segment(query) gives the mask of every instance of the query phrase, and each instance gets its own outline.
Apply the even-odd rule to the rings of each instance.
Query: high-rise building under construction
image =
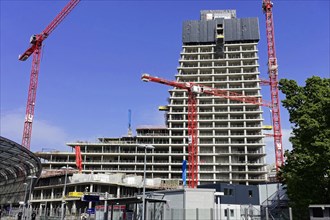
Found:
[[[180,82],[194,82],[214,88],[226,90],[247,96],[261,97],[260,93],[257,48],[259,37],[258,18],[252,18],[236,19],[236,11],[229,10],[225,11],[201,11],[201,21],[186,21],[183,25],[183,45],[176,79]],[[221,181],[246,184],[265,180],[264,159],[265,154],[262,131],[262,110],[259,106],[238,101],[206,95],[198,95],[197,107],[198,149],[199,178],[200,183]],[[187,95],[184,90],[172,89],[169,106],[168,123],[170,143],[182,142],[182,137],[187,137],[186,123],[187,119]],[[172,145],[172,149],[183,150]]]
[[[237,19],[235,10],[206,10],[201,12],[201,19],[183,22],[183,45],[176,80],[180,82],[193,82],[211,87],[241,94],[245,96],[261,97],[257,46],[259,39],[259,26],[257,18],[247,18]],[[221,97],[199,94],[197,98],[198,176],[199,184],[223,182],[238,184],[255,184],[266,181],[266,169],[264,136],[262,132],[262,108],[255,104],[250,104]],[[69,146],[81,145],[82,155],[83,172],[123,172],[131,174],[143,174],[144,156],[144,149],[139,148],[137,144],[151,144],[156,148],[149,151],[147,159],[147,177],[175,180],[182,180],[182,161],[188,159],[188,96],[185,90],[174,88],[169,90],[170,94],[169,102],[166,108],[166,127],[140,127],[136,129],[138,135],[118,138],[100,138],[98,143],[68,143]],[[43,163],[44,168],[57,169],[68,162],[73,165],[75,160],[74,153],[48,153],[38,152],[39,157],[46,159]]]

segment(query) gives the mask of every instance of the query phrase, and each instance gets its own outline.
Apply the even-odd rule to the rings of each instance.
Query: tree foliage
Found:
[[[287,186],[287,192],[293,208],[294,216],[298,219],[308,219],[308,205],[313,204],[330,204],[330,109],[330,78],[323,79],[319,77],[314,76],[307,79],[305,86],[298,86],[296,82],[292,80],[282,79],[279,83],[279,87],[286,99],[282,101],[284,107],[289,111],[290,121],[293,126],[292,136],[290,139],[293,149],[285,152],[286,161],[280,172],[280,177]]]

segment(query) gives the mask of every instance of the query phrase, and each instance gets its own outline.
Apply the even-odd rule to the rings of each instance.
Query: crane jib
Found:
[[[33,35],[30,40],[30,47],[21,55],[19,55],[19,61],[25,61],[33,54],[32,68],[30,74],[30,84],[28,93],[28,97],[26,111],[26,118],[29,116],[34,115],[34,111],[36,100],[36,93],[38,82],[38,77],[39,73],[40,63],[42,48],[42,43],[50,34],[72,10],[81,0],[71,0],[61,11],[55,18],[44,30],[41,34]],[[30,149],[30,145],[32,130],[32,117],[31,120],[24,122],[23,136],[22,140],[22,144],[25,148]]]

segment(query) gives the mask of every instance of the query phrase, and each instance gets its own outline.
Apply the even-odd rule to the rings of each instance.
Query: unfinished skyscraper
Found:
[[[201,11],[201,21],[186,21],[183,25],[183,46],[181,54],[180,64],[176,78],[178,82],[195,82],[199,84],[242,94],[244,96],[262,97],[260,93],[257,47],[259,36],[258,18],[252,18],[236,19],[236,11],[232,10],[217,11]],[[207,95],[198,95],[198,119],[198,150],[199,178],[200,184],[212,182],[225,182],[245,184],[260,182],[265,180],[265,152],[262,131],[262,110],[260,106]],[[168,126],[172,150],[187,152],[181,146],[182,137],[187,137],[187,91],[172,88],[169,106],[168,119]],[[179,147],[173,143],[179,143]],[[183,146],[187,146],[186,141]]]
[[[183,45],[176,80],[180,82],[194,82],[214,88],[221,89],[241,94],[245,96],[261,97],[257,46],[259,39],[259,27],[257,18],[251,18],[237,19],[235,10],[214,10],[210,11],[201,11],[201,19],[183,22]],[[197,96],[198,176],[199,184],[223,182],[242,184],[255,184],[266,181],[265,156],[265,146],[262,131],[262,110],[260,106],[218,97],[200,94]],[[188,130],[187,126],[188,116],[187,91],[174,88],[169,90],[170,96],[166,114],[167,118],[166,127],[138,127],[136,136],[117,138],[100,138],[98,143],[69,143],[70,146],[80,145],[83,156],[83,172],[124,172],[130,174],[143,174],[143,154],[144,150],[137,147],[138,144],[151,144],[156,148],[148,153],[147,164],[147,177],[175,180],[181,180],[181,168],[183,160],[188,159]],[[45,168],[56,168],[64,165],[54,162],[58,161],[74,163],[74,154],[67,155],[38,153],[39,156],[47,160],[43,163]]]

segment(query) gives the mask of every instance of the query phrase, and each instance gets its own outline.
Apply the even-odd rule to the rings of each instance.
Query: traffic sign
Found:
[[[87,210],[87,214],[95,214],[95,208],[88,208]]]
[[[100,200],[100,196],[98,195],[83,195],[82,200],[85,201],[94,202],[98,202]]]

